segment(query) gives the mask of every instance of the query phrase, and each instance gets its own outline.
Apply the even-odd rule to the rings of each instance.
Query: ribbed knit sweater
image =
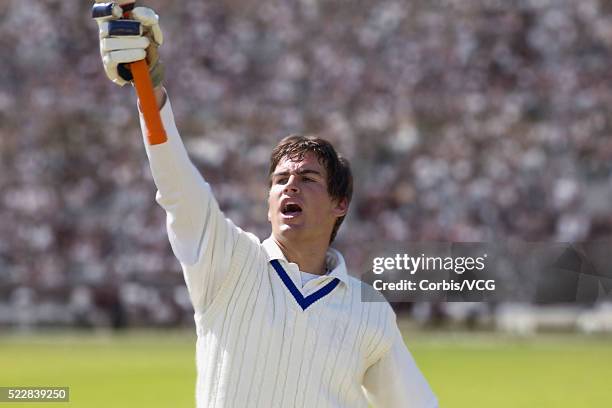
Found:
[[[437,401],[406,347],[397,326],[394,312],[387,302],[362,302],[362,290],[373,290],[348,274],[342,254],[330,247],[326,261],[330,273],[309,281],[302,287],[298,266],[288,261],[272,238],[262,242],[252,234],[243,231],[223,216],[209,186],[189,159],[175,125],[170,103],[166,102],[160,113],[169,139],[166,143],[152,146],[145,144],[154,180],[158,190],[156,200],[166,212],[168,236],[174,253],[180,262],[194,309],[197,334],[196,357],[197,366],[196,401],[199,408],[292,407],[325,408],[366,408],[369,402],[380,408],[437,407]],[[145,135],[146,127],[141,116],[141,124]]]

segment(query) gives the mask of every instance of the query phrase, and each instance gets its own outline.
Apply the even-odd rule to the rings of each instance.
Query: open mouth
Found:
[[[286,216],[296,216],[302,213],[302,208],[297,204],[293,203],[289,203],[284,205],[281,209],[281,213]]]

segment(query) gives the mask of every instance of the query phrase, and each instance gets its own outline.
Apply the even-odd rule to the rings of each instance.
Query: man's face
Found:
[[[281,159],[272,175],[271,184],[268,201],[269,205],[268,219],[271,223],[274,237],[279,241],[285,241],[302,240],[307,241],[324,240],[327,244],[337,218],[346,214],[348,204],[346,199],[338,201],[332,199],[328,194],[326,169],[318,160],[315,154],[308,152],[301,161],[292,161],[286,158]]]

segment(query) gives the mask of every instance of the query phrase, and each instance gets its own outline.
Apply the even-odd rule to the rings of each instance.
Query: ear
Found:
[[[347,214],[348,208],[348,203],[349,205],[347,198],[342,198],[335,203],[333,208],[332,210],[335,216],[339,218]]]

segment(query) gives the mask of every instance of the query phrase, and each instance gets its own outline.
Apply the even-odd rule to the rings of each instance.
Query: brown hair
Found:
[[[315,154],[321,164],[325,167],[327,174],[327,187],[328,193],[332,199],[339,201],[346,198],[348,204],[352,200],[353,184],[351,169],[348,160],[338,154],[331,143],[324,139],[315,136],[289,135],[281,140],[272,151],[270,158],[269,178],[270,188],[272,183],[271,176],[282,158],[287,158],[292,161],[301,161],[307,153],[311,152]],[[337,219],[332,231],[329,243],[333,242],[339,228],[346,216],[342,216]]]

